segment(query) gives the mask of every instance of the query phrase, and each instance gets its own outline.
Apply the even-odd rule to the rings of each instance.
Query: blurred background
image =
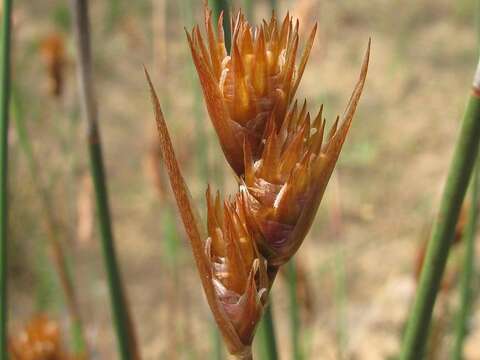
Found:
[[[351,131],[310,234],[296,256],[301,343],[305,359],[394,359],[397,353],[404,324],[416,286],[416,275],[451,155],[476,63],[479,36],[477,0],[336,0],[277,1],[277,13],[282,19],[288,10],[300,19],[303,39],[316,21],[320,27],[297,98],[307,98],[313,113],[324,103],[328,124],[343,112],[359,72],[368,37],[372,38],[371,63],[364,92]],[[143,66],[149,69],[161,100],[177,154],[191,190],[204,217],[204,193],[208,183],[226,195],[235,189],[235,180],[224,159],[206,112],[183,28],[203,23],[203,1],[197,0],[90,1],[91,29],[96,91],[105,155],[116,245],[141,349],[144,359],[211,359],[213,322],[194,267],[192,255],[164,173]],[[70,270],[74,277],[89,344],[98,360],[117,358],[106,283],[100,250],[84,132],[85,123],[80,111],[69,1],[56,0],[16,0],[13,15],[13,68],[14,96],[12,108],[10,202],[11,206],[10,325],[13,334],[39,310],[59,321],[68,348],[68,317],[48,248],[49,231],[44,227],[45,197],[57,224],[55,230],[68,252]],[[443,292],[437,305],[430,359],[448,359],[457,301],[458,267],[462,249],[453,251]],[[281,275],[271,294],[281,359],[291,359],[288,281]],[[465,351],[466,359],[480,359],[480,312],[473,312]],[[253,24],[271,15],[271,2],[258,0],[251,10]],[[234,10],[244,6],[242,0],[230,1]]]

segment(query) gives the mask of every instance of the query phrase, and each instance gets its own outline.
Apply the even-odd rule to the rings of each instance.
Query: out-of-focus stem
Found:
[[[211,5],[214,11],[214,15],[217,22],[220,15],[223,11],[223,24],[225,35],[225,46],[228,52],[230,52],[231,46],[231,28],[230,24],[229,5],[229,0],[210,0]]]
[[[287,265],[288,277],[289,289],[290,309],[290,324],[291,338],[293,354],[293,359],[298,360],[303,358],[301,349],[300,338],[300,322],[299,309],[297,297],[297,271],[295,261],[296,260],[292,258]]]
[[[213,355],[213,359],[218,360],[222,360],[224,357],[223,353],[223,349],[221,335],[217,328],[213,323],[212,325],[212,335]]]
[[[408,322],[402,346],[400,360],[413,360],[422,358],[428,337],[428,331],[436,298],[445,267],[450,247],[461,207],[478,152],[478,148],[480,137],[480,63],[474,78],[473,87],[465,113],[449,171],[438,215],[433,228],[413,307]]]
[[[109,10],[107,16],[106,26],[108,31],[112,30],[121,13],[121,7],[120,0],[109,0]]]
[[[463,348],[464,340],[467,334],[469,315],[471,308],[473,288],[473,280],[475,269],[475,243],[478,212],[478,195],[480,163],[477,157],[477,161],[470,185],[471,191],[471,205],[469,211],[469,215],[468,222],[462,243],[464,244],[464,253],[463,268],[460,289],[460,304],[457,319],[454,344],[452,356],[452,360],[459,360],[463,359]]]
[[[277,1],[275,0],[270,0],[270,3],[272,11],[277,11]]]
[[[135,333],[131,319],[119,269],[114,243],[105,173],[98,120],[97,105],[95,99],[92,73],[90,39],[90,30],[88,12],[88,2],[84,0],[71,0],[75,24],[75,30],[77,41],[77,62],[78,76],[84,113],[87,121],[87,137],[91,171],[94,184],[104,260],[107,274],[114,324],[117,336],[119,353],[122,360],[140,359],[138,351]]]
[[[225,45],[227,52],[231,52],[231,28],[230,15],[229,0],[209,0],[213,10],[215,22],[218,22],[219,16],[223,11],[223,25],[225,37]],[[216,160],[213,171],[217,185],[223,185],[224,179],[223,167],[218,168],[218,163]]]
[[[1,56],[0,79],[0,131],[1,135],[0,156],[0,262],[0,360],[7,360],[7,330],[8,326],[7,305],[7,262],[8,256],[7,251],[8,237],[7,239],[8,215],[8,143],[9,121],[10,81],[10,63],[11,17],[12,1],[8,0],[3,0],[1,46],[0,54]]]
[[[264,315],[262,320],[259,326],[258,333],[258,338],[260,346],[260,352],[261,356],[259,358],[263,360],[277,360],[278,356],[276,340],[274,326],[273,314],[272,309],[271,298],[268,305],[265,309]]]
[[[248,19],[251,22],[253,22],[254,12],[254,5],[252,0],[244,0],[245,11]]]

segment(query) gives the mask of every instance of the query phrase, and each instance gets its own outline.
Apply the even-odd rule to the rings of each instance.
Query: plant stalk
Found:
[[[87,122],[87,138],[91,170],[95,191],[97,208],[101,238],[102,249],[109,287],[113,321],[116,332],[119,353],[122,360],[140,359],[135,333],[129,311],[126,297],[123,286],[114,244],[114,238],[111,220],[105,170],[104,166],[100,132],[98,122],[98,112],[94,92],[91,61],[90,32],[88,9],[88,2],[84,0],[71,0],[74,19],[77,44],[77,64],[80,93],[84,112]]]
[[[229,9],[229,0],[210,0],[211,5],[213,8],[214,15],[217,23],[220,15],[223,11],[223,26],[225,34],[225,47],[229,53],[231,49],[231,33]]]
[[[400,360],[414,360],[422,358],[428,337],[429,327],[436,298],[445,267],[456,224],[478,151],[480,136],[480,62],[474,78],[473,87],[465,113],[447,179],[439,210],[428,246],[424,266],[420,278],[417,292],[407,326],[401,350]]]
[[[9,119],[10,85],[10,78],[11,74],[10,69],[11,61],[10,52],[11,30],[11,21],[12,1],[8,0],[3,0],[3,6],[1,44],[1,60],[0,81],[1,85],[0,94],[0,131],[1,135],[0,160],[0,167],[1,171],[0,180],[0,360],[8,360],[7,347],[8,347],[7,340],[8,319],[7,310],[7,262],[8,256],[7,252],[8,234],[7,230],[8,224],[8,145]]]
[[[298,302],[297,297],[297,271],[296,266],[295,259],[291,259],[287,265],[288,279],[289,292],[290,304],[290,324],[291,338],[293,354],[293,359],[297,360],[301,360],[303,358],[302,353],[300,341],[300,318]]]
[[[272,11],[276,12],[277,10],[277,0],[270,0],[270,4]]]
[[[478,213],[478,192],[480,173],[480,165],[478,157],[470,185],[471,190],[470,192],[471,202],[467,227],[463,237],[464,251],[464,255],[462,276],[460,286],[460,304],[456,324],[455,336],[452,357],[453,360],[459,360],[463,359],[463,347],[464,341],[468,332],[468,326],[469,316],[471,309],[473,294],[473,281],[475,270],[475,243]]]
[[[276,340],[274,326],[273,314],[272,309],[271,299],[269,299],[269,303],[264,312],[263,318],[261,322],[258,330],[258,334],[260,345],[260,359],[265,360],[277,360],[278,356]]]
[[[248,19],[251,22],[253,22],[254,12],[254,4],[252,0],[244,0],[245,11]]]

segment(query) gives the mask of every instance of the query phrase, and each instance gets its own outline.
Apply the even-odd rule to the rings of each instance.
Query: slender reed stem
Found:
[[[214,323],[211,324],[212,339],[213,351],[212,350],[213,355],[213,359],[217,360],[221,360],[224,359],[223,343],[222,340],[220,333],[218,329]]]
[[[465,113],[449,171],[438,215],[434,225],[418,287],[417,293],[407,325],[406,331],[402,346],[400,360],[414,360],[422,357],[428,337],[428,331],[437,294],[450,248],[459,214],[478,151],[480,136],[480,62],[474,78],[473,87]]]
[[[269,300],[270,304],[266,307],[263,318],[260,324],[258,331],[258,336],[260,344],[260,352],[261,356],[259,358],[263,360],[277,360],[278,356],[276,340],[274,326],[273,314],[272,309],[271,299]]]
[[[59,226],[51,200],[46,186],[41,182],[40,173],[38,166],[39,163],[35,157],[25,124],[19,97],[15,87],[12,87],[12,111],[20,146],[25,154],[27,161],[35,192],[39,195],[44,217],[44,224],[50,244],[52,259],[64,293],[66,305],[72,321],[72,331],[75,347],[75,353],[80,354],[87,355],[86,339],[84,334],[78,301],[73,279],[68,269],[68,260],[58,235],[59,230]]]
[[[293,359],[298,360],[303,359],[300,341],[300,318],[298,302],[297,295],[297,271],[295,261],[295,259],[291,259],[287,265],[289,289],[290,309],[290,326],[291,336],[293,355]]]
[[[115,24],[119,17],[121,13],[121,7],[120,0],[109,0],[109,10],[107,16],[106,23],[106,27],[108,31],[110,31],[114,28]]]
[[[0,360],[7,360],[7,325],[8,321],[7,310],[7,247],[8,205],[7,201],[8,193],[8,143],[9,121],[10,81],[10,60],[11,18],[12,1],[8,0],[3,0],[3,7],[1,45],[1,59],[0,82],[1,86],[0,93],[0,131],[1,135],[0,160],[0,168],[1,172],[0,177]]]
[[[225,35],[225,46],[228,52],[230,52],[231,46],[231,30],[230,26],[229,5],[229,0],[210,0],[211,5],[214,11],[214,15],[217,22],[220,15],[223,11],[223,24]]]
[[[225,46],[228,53],[231,49],[231,28],[230,15],[229,0],[209,0],[209,3],[212,5],[215,22],[218,22],[219,16],[223,11],[223,26],[225,37]],[[212,172],[216,181],[217,186],[221,186],[224,184],[223,157],[220,161],[220,167],[216,157]]]
[[[272,11],[277,11],[277,0],[270,0],[270,4]]]
[[[245,10],[247,17],[250,22],[253,22],[254,14],[254,2],[251,0],[244,0],[244,4]]]
[[[463,346],[465,338],[467,334],[469,315],[471,308],[473,289],[473,280],[475,269],[475,243],[478,212],[478,192],[480,173],[480,164],[478,158],[470,184],[471,190],[471,205],[469,211],[469,215],[467,227],[463,237],[464,251],[463,269],[460,287],[460,304],[457,318],[454,344],[452,356],[452,360],[459,360],[463,359]]]
[[[119,268],[114,243],[105,173],[103,159],[100,132],[98,124],[98,113],[95,99],[92,75],[90,39],[90,30],[88,12],[88,2],[84,0],[71,0],[72,8],[75,21],[75,29],[77,41],[77,62],[78,76],[84,113],[87,121],[87,137],[91,171],[95,190],[103,254],[107,275],[114,323],[118,344],[118,350],[122,360],[140,359],[133,325],[130,315]]]

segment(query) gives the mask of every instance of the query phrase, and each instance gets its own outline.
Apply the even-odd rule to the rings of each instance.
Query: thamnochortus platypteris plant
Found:
[[[237,175],[239,187],[237,194],[222,203],[218,194],[213,200],[209,189],[207,193],[208,214],[207,235],[198,223],[188,190],[179,168],[159,102],[147,72],[156,117],[161,146],[175,196],[191,245],[209,305],[230,352],[239,358],[248,359],[252,357],[251,348],[256,326],[267,303],[268,295],[279,267],[283,265],[294,255],[308,233],[352,122],[353,116],[359,101],[367,73],[370,45],[367,50],[359,78],[342,118],[337,118],[325,137],[325,123],[321,108],[316,116],[311,116],[305,103],[299,107],[294,97],[304,71],[315,36],[316,25],[312,30],[299,58],[299,23],[288,14],[280,24],[274,16],[257,28],[250,26],[241,12],[233,23],[232,48],[229,56],[225,48],[221,16],[215,33],[210,10],[205,9],[206,42],[197,25],[187,36],[198,73],[209,113],[227,160]]]

